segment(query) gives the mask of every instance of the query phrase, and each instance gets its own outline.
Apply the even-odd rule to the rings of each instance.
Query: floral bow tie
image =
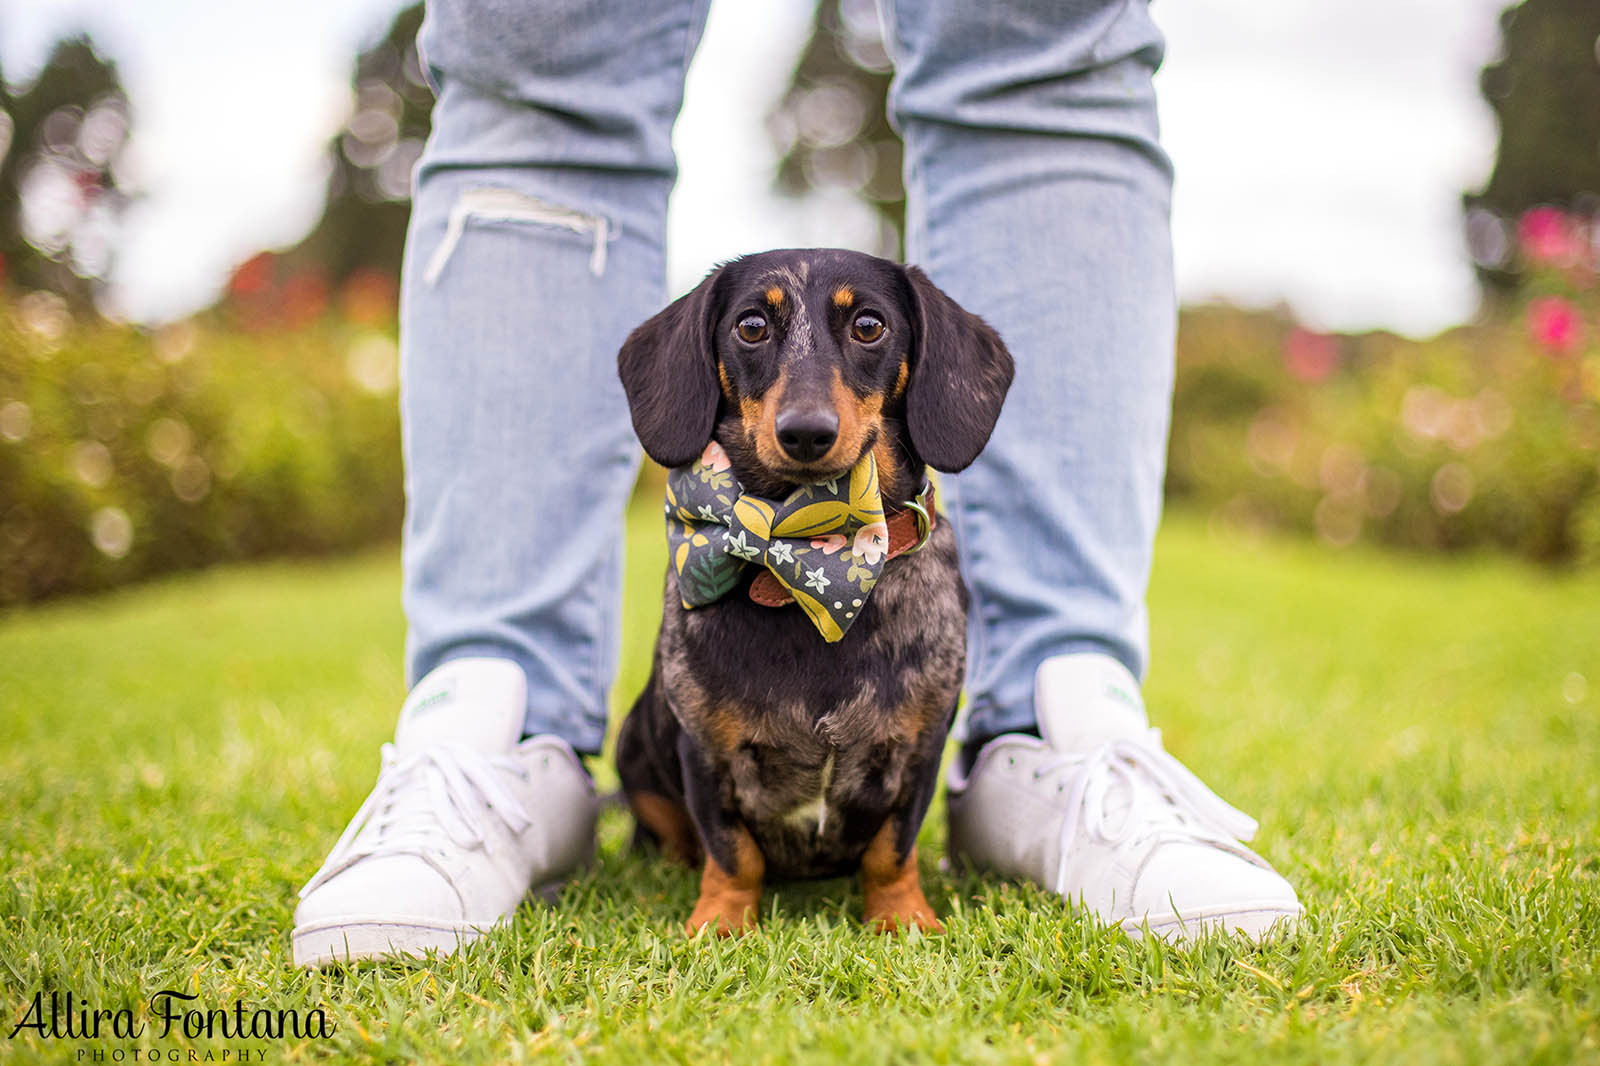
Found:
[[[766,567],[805,612],[827,642],[838,642],[853,622],[882,570],[889,544],[875,461],[869,451],[849,472],[831,481],[802,486],[780,502],[745,494],[731,472],[729,458],[719,444],[711,442],[697,462],[671,471],[667,478],[665,512],[670,553],[685,608],[712,603],[733,589],[747,563]]]

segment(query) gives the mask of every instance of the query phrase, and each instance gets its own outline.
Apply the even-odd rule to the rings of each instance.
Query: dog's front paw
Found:
[[[746,934],[756,927],[760,893],[736,892],[722,892],[714,894],[703,893],[686,925],[687,932],[692,936],[709,927],[720,937]]]
[[[699,898],[687,925],[688,934],[693,935],[710,926],[720,937],[741,934],[755,928],[761,895],[765,860],[754,839],[741,823],[725,828],[727,847],[723,854],[731,869],[725,866],[713,855],[708,855],[702,873]]]
[[[911,886],[910,890],[895,891],[886,889],[867,893],[864,919],[869,928],[881,933],[897,933],[915,925],[925,933],[944,933],[944,928],[923,895],[919,886]]]
[[[923,894],[914,844],[902,855],[897,852],[895,842],[898,835],[897,823],[890,819],[879,832],[863,857],[864,920],[875,932],[896,933],[915,925],[926,933],[942,933],[944,929]]]

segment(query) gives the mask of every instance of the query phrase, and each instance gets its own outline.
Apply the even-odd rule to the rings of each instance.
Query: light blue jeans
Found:
[[[402,401],[408,500],[403,573],[411,681],[452,657],[489,654],[518,661],[530,681],[526,732],[558,734],[586,753],[601,747],[619,628],[622,515],[639,459],[614,361],[627,331],[665,304],[665,211],[676,168],[669,138],[709,0],[430,0],[420,42],[439,95],[432,137],[419,166],[401,299]],[[997,327],[1016,359],[1017,375],[993,439],[972,469],[941,481],[943,505],[956,527],[971,597],[967,735],[977,738],[1033,727],[1032,680],[1037,663],[1054,654],[1099,648],[1142,675],[1147,655],[1146,586],[1159,511],[1170,403],[1175,317],[1169,226],[1171,167],[1159,145],[1151,79],[1164,47],[1143,0],[886,0],[886,37],[896,70],[890,109],[907,146],[908,255],[953,297]]]

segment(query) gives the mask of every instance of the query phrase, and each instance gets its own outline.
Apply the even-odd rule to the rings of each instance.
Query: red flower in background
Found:
[[[1581,344],[1583,332],[1581,319],[1577,310],[1570,302],[1559,297],[1548,296],[1532,299],[1527,307],[1526,320],[1529,334],[1537,343],[1551,352],[1563,355],[1572,353]]]
[[[291,275],[284,260],[270,251],[252,256],[237,268],[229,281],[227,306],[238,324],[248,329],[259,330],[280,327],[294,329],[306,327],[325,313],[330,303],[330,287],[320,268],[301,269]]]
[[[236,269],[228,284],[228,288],[231,294],[237,297],[247,297],[261,294],[274,283],[276,272],[276,256],[269,252],[262,252],[248,259]]]
[[[72,178],[79,191],[80,200],[86,205],[94,202],[103,192],[103,183],[101,171],[89,169],[77,169],[72,174]]]
[[[276,309],[279,322],[291,328],[302,328],[312,323],[326,311],[329,300],[329,286],[320,272],[309,270],[294,275],[283,286]]]
[[[396,313],[397,287],[393,278],[385,272],[368,267],[356,270],[343,285],[340,295],[341,311],[356,324],[377,327],[393,321]]]
[[[1328,335],[1316,333],[1296,326],[1287,336],[1284,349],[1285,363],[1291,375],[1302,381],[1315,383],[1325,380],[1336,370],[1339,362],[1339,349],[1337,339]]]
[[[1518,240],[1523,256],[1533,263],[1565,266],[1572,265],[1581,257],[1583,250],[1581,236],[1573,220],[1558,208],[1542,206],[1530,209],[1523,214],[1518,224]]]

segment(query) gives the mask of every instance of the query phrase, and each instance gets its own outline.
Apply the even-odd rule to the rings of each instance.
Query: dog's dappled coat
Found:
[[[719,595],[685,594],[681,569],[669,566],[662,624],[650,680],[623,724],[618,743],[619,774],[644,838],[688,863],[704,860],[700,898],[689,925],[741,931],[754,922],[763,880],[862,872],[866,920],[882,929],[939,926],[920,889],[914,842],[931,797],[964,672],[966,599],[949,525],[936,523],[923,550],[877,559],[864,594],[829,598],[822,616],[850,622],[832,639],[814,611],[765,605],[746,593],[767,564],[718,569]],[[619,354],[619,370],[636,431],[649,456],[673,469],[707,458],[750,498],[783,502],[810,487],[871,473],[889,519],[923,492],[927,467],[953,472],[971,464],[989,438],[1011,380],[1012,359],[995,331],[941,292],[918,270],[856,252],[790,249],[746,257],[716,269],[697,288],[633,331]],[[831,558],[849,545],[854,565],[879,554],[864,521],[850,532],[818,533],[814,550]],[[807,586],[803,570],[793,593],[824,594],[834,579],[823,572]]]

